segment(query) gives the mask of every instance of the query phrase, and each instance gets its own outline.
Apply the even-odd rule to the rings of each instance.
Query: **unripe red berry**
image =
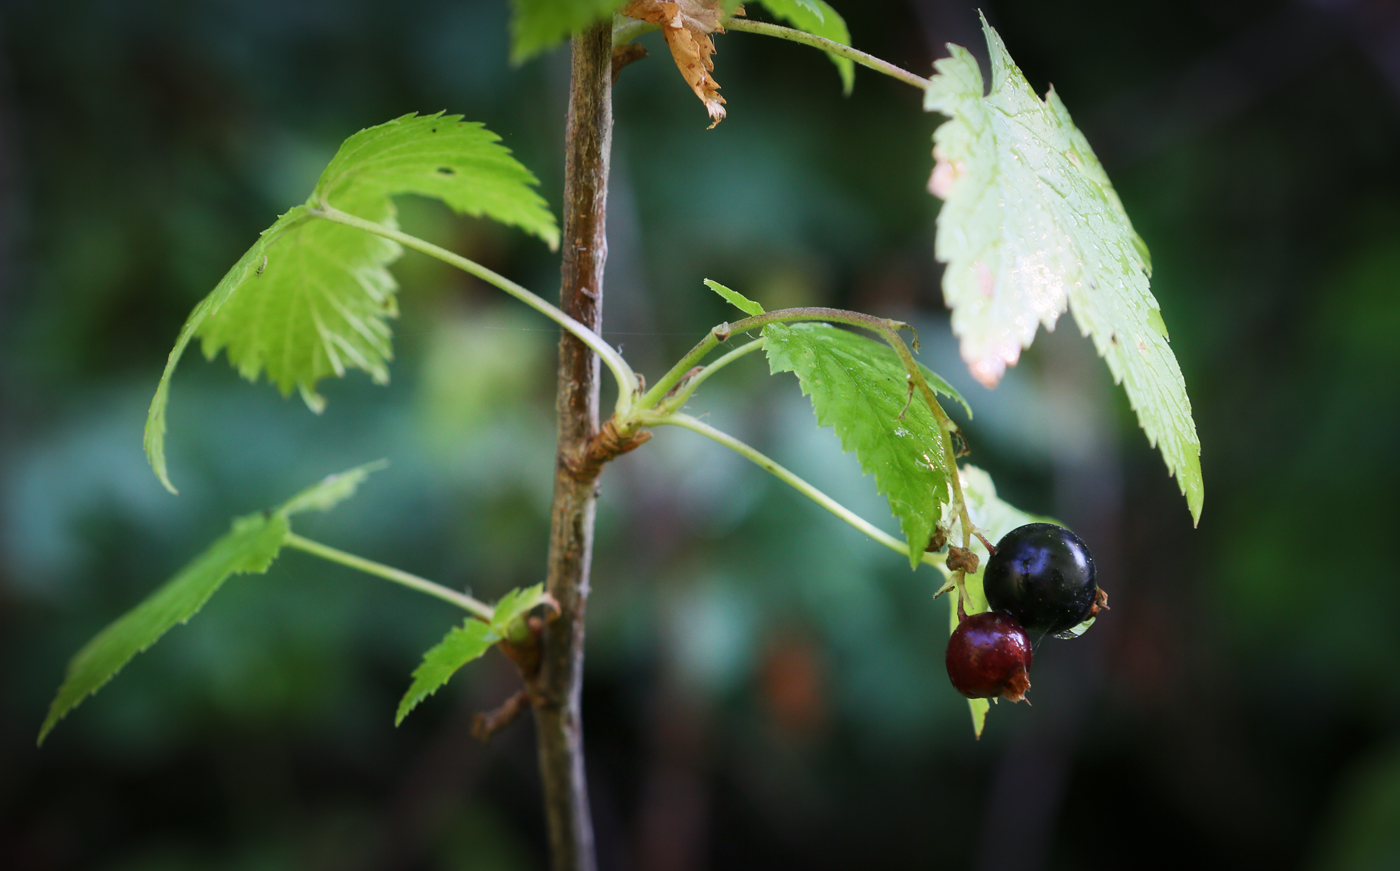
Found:
[[[968,698],[991,698],[999,696],[1013,702],[1022,701],[1030,685],[1028,674],[1033,656],[1029,639],[1019,623],[1008,615],[989,611],[970,616],[963,620],[950,637],[946,655],[946,665],[949,677],[955,689]]]

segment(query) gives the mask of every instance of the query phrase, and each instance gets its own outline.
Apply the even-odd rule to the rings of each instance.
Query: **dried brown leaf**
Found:
[[[721,23],[723,11],[719,0],[634,0],[621,11],[625,16],[660,25],[667,44],[684,79],[705,106],[714,126],[725,117],[724,100],[718,93],[720,87],[711,74],[714,68],[711,57],[716,50],[710,34],[724,32]],[[742,14],[741,8],[733,14]]]

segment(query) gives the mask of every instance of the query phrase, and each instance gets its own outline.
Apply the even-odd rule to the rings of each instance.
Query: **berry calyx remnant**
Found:
[[[1023,701],[1030,686],[1028,674],[1033,658],[1030,642],[1025,632],[1015,619],[1005,614],[994,612],[983,612],[963,619],[950,637],[946,655],[947,673],[955,689],[967,698],[993,698],[999,696],[1013,702]]]
[[[988,562],[983,578],[984,593],[991,608],[1015,618],[1026,631],[1037,636],[1065,633],[1097,613],[1095,607],[1099,597],[1093,558],[1084,542],[1068,529],[1050,523],[1032,523],[1014,529],[1002,538]]]

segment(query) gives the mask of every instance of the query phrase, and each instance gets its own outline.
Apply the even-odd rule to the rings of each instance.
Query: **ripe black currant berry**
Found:
[[[1091,616],[1098,593],[1093,559],[1085,543],[1068,529],[1049,523],[1031,523],[1012,530],[1003,537],[986,567],[983,579],[984,592],[991,608],[1015,617],[1027,632],[1038,638],[1046,634],[1059,634],[1073,628]]]
[[[1028,673],[1033,657],[1030,641],[1018,622],[1007,615],[995,612],[984,612],[965,618],[950,636],[946,656],[946,666],[950,680],[957,691],[969,698],[991,698],[999,696],[1013,702],[1022,701],[1030,685]]]

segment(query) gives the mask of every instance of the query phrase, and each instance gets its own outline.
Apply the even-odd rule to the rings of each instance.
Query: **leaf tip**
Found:
[[[318,416],[324,412],[326,405],[326,399],[314,390],[314,383],[310,385],[300,381],[297,385],[300,395],[309,410]]]
[[[990,706],[986,699],[968,699],[973,725],[975,739],[980,740],[984,730],[986,717]]]
[[[60,719],[62,718],[63,714],[56,714],[51,710],[42,725],[37,737],[35,746],[37,748],[41,747],[49,734]]]

